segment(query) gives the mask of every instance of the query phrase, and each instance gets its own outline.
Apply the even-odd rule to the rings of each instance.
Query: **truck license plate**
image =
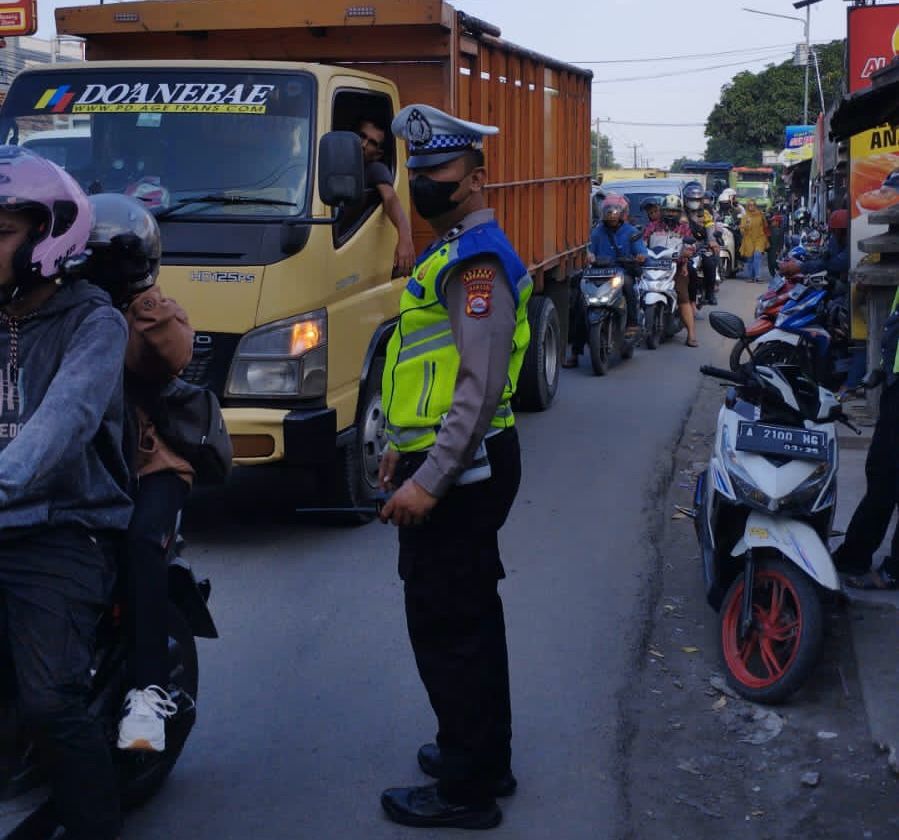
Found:
[[[828,457],[827,446],[827,438],[825,432],[748,422],[740,422],[736,442],[736,450],[761,454],[785,456],[807,460],[826,461]]]

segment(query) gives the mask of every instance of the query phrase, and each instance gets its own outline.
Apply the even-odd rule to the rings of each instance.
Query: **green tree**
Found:
[[[686,163],[695,161],[695,158],[681,157],[672,162],[670,169],[671,172],[681,172],[684,170],[682,168]]]
[[[736,75],[722,90],[721,96],[708,118],[705,131],[707,139],[706,160],[728,160],[737,165],[756,165],[761,163],[762,148],[782,149],[784,141],[784,129],[786,125],[801,124],[803,113],[804,68],[795,66],[791,60],[778,65],[770,65],[759,73],[744,71]],[[834,41],[816,49],[820,66],[825,105],[829,107],[842,93],[844,41]],[[809,122],[815,122],[820,106],[813,59],[810,68],[809,105]]]
[[[591,131],[591,170],[594,174],[605,169],[617,169],[622,167],[615,161],[613,149],[610,139],[604,134]]]

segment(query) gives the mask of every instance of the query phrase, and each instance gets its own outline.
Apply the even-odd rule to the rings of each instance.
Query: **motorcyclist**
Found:
[[[0,146],[0,358],[5,359],[0,385],[0,672],[0,696],[15,685],[19,712],[46,766],[55,813],[70,840],[114,840],[120,832],[119,791],[104,729],[88,707],[97,622],[109,599],[115,575],[114,548],[131,517],[127,467],[122,449],[123,417],[122,373],[127,339],[126,322],[101,289],[66,273],[71,261],[84,253],[92,221],[89,200],[74,180],[59,167],[18,146]]]
[[[638,333],[637,306],[637,298],[634,286],[635,263],[641,264],[646,260],[647,252],[640,233],[634,226],[625,221],[628,213],[628,201],[619,195],[609,195],[603,202],[601,209],[602,221],[592,231],[588,255],[588,263],[592,265],[601,260],[620,264],[624,271],[624,286],[623,291],[627,305],[627,325],[625,334],[629,339]]]
[[[828,223],[830,233],[825,254],[817,257],[813,256],[801,262],[791,258],[781,262],[779,266],[781,273],[787,276],[799,273],[810,274],[825,271],[836,279],[845,279],[849,272],[850,254],[848,234],[849,224],[849,212],[844,209],[838,209],[831,213]]]
[[[134,427],[126,449],[133,450],[132,464],[134,509],[124,552],[131,688],[125,698],[118,739],[118,749],[157,752],[165,751],[165,722],[177,709],[166,689],[169,677],[167,616],[164,606],[167,600],[167,549],[176,536],[178,518],[195,476],[192,467],[161,438],[152,419],[160,400],[160,390],[186,367],[192,356],[194,334],[185,311],[156,285],[161,255],[160,232],[154,215],[138,202],[123,195],[101,194],[90,197],[95,219],[88,244],[92,253],[83,271],[110,294],[114,305],[124,313],[128,326],[128,342],[125,360],[126,397]]]
[[[711,252],[702,254],[701,261],[703,274],[702,283],[705,302],[711,305],[717,305],[716,291],[719,245],[715,238],[715,221],[711,214],[703,208],[703,190],[699,182],[691,182],[684,187],[683,198],[687,220],[691,229],[691,236],[696,240],[698,247]],[[695,284],[699,280],[692,262],[688,266]]]
[[[666,248],[670,236],[684,241],[693,237],[690,226],[683,216],[683,202],[678,194],[670,194],[663,198],[661,206],[661,217],[659,221],[647,227],[644,231],[644,240],[651,248],[657,243]],[[687,330],[687,346],[698,347],[695,332],[695,323],[694,302],[696,295],[696,289],[692,288],[687,264],[694,249],[689,245],[682,249],[675,281],[678,306],[682,320]]]
[[[647,219],[647,227],[652,224],[660,220],[661,216],[661,209],[659,201],[655,196],[642,200],[640,207]]]

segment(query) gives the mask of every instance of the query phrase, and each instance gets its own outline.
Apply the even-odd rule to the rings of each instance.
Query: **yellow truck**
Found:
[[[355,132],[364,118],[387,126],[403,105],[420,100],[468,118],[501,126],[500,140],[488,143],[489,201],[533,274],[538,291],[530,307],[533,341],[519,387],[522,408],[544,409],[556,393],[562,338],[558,309],[567,307],[568,278],[582,266],[589,233],[589,133],[590,73],[506,43],[495,27],[458,12],[442,0],[373,0],[362,5],[329,4],[313,0],[155,0],[57,9],[57,32],[84,37],[87,62],[29,69],[16,76],[0,113],[4,142],[28,143],[28,137],[54,131],[56,157],[89,192],[116,191],[139,197],[156,212],[164,235],[161,286],[185,307],[197,332],[194,358],[184,377],[213,389],[222,401],[238,465],[273,464],[314,469],[319,477],[322,505],[361,505],[376,492],[378,459],[385,441],[379,392],[384,350],[395,321],[404,278],[392,276],[396,234],[373,189],[338,214],[324,203],[319,187],[329,132]],[[427,244],[427,225],[409,209],[404,147],[388,135],[384,160],[395,174],[395,188],[412,219],[417,248]]]

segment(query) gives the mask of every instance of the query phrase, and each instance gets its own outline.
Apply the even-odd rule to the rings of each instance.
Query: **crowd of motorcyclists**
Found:
[[[629,222],[631,208],[624,197],[611,192],[598,203],[588,253],[588,265],[615,264],[621,268],[624,280],[623,293],[627,303],[627,339],[636,342],[640,337],[640,276],[647,259],[653,259],[653,248],[677,246],[676,297],[680,320],[687,332],[686,345],[698,347],[695,328],[697,313],[705,305],[715,306],[721,281],[745,268],[745,280],[760,283],[762,266],[766,264],[771,278],[794,277],[826,271],[835,276],[848,272],[848,213],[838,209],[831,214],[826,235],[812,222],[810,213],[804,206],[789,214],[785,205],[776,205],[764,213],[751,198],[744,207],[731,187],[716,195],[696,181],[686,183],[679,193],[647,198],[639,207],[649,222],[640,230]],[[573,288],[571,310],[571,349],[563,365],[575,368],[586,341],[586,309],[580,288]]]

